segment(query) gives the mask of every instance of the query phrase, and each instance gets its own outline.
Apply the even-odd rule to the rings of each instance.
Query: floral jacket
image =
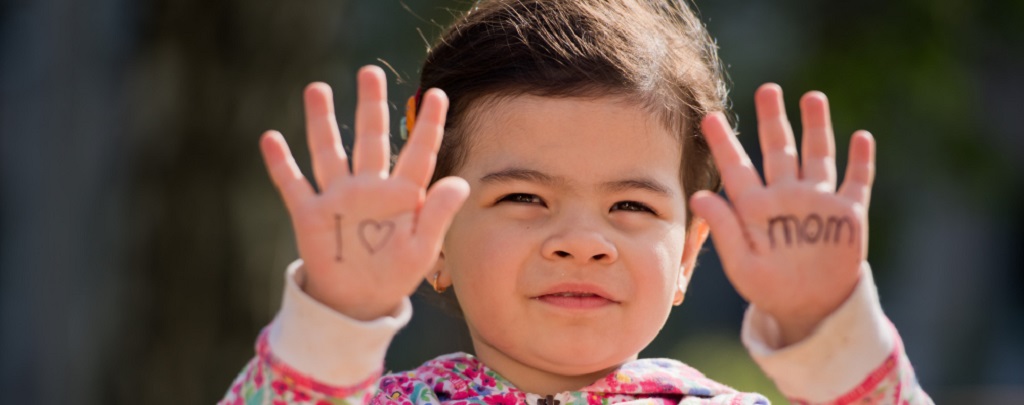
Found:
[[[412,316],[408,301],[393,324],[382,328],[339,316],[301,293],[301,262],[291,267],[281,312],[256,342],[257,355],[237,377],[220,404],[324,405],[331,404],[467,404],[587,405],[621,403],[650,404],[768,404],[768,400],[759,394],[743,393],[709,379],[695,369],[672,359],[644,359],[628,362],[601,379],[579,390],[544,396],[523,392],[471,355],[463,353],[448,354],[429,361],[415,369],[381,376],[384,353],[393,335]],[[931,400],[918,384],[895,329],[882,314],[869,272],[852,297],[807,340],[786,348],[775,348],[772,343],[772,320],[750,308],[744,320],[743,340],[752,356],[786,396],[795,404],[932,404]]]
[[[659,359],[642,359],[628,363],[582,390],[545,396],[522,392],[468,353],[454,353],[438,357],[413,370],[386,375],[381,378],[371,378],[356,386],[341,388],[321,384],[305,376],[274,358],[268,347],[265,332],[258,343],[259,355],[238,377],[221,404],[364,404],[441,404],[462,405],[479,404],[502,405],[528,404],[533,405],[608,404],[635,401],[646,404],[768,404],[767,399],[758,394],[742,393],[707,378],[697,370],[675,360]]]

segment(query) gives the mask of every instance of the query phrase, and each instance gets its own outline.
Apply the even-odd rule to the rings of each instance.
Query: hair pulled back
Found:
[[[421,72],[420,88],[425,89],[435,87],[443,89],[450,99],[445,136],[440,149],[433,181],[452,174],[463,164],[469,147],[466,134],[472,132],[473,121],[481,118],[472,110],[486,101],[521,95],[552,97],[583,97],[619,96],[635,102],[655,115],[666,128],[678,134],[682,147],[680,179],[687,199],[699,189],[719,189],[720,179],[705,141],[699,130],[699,121],[710,112],[727,110],[727,90],[715,43],[695,13],[679,0],[482,0],[456,20],[429,51]]]

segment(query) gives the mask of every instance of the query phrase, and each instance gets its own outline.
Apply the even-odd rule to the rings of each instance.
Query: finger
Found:
[[[835,191],[836,183],[835,148],[834,137],[827,97],[821,92],[813,91],[804,95],[801,100],[801,113],[803,129],[802,150],[801,155],[802,161],[801,168],[802,178],[810,182],[826,184],[830,191]]]
[[[861,130],[854,133],[850,142],[849,156],[845,176],[838,193],[842,197],[861,203],[866,209],[869,205],[872,187],[875,175],[875,142],[870,132]]]
[[[385,76],[383,70],[376,66],[365,66],[358,73],[358,97],[355,120],[355,137],[353,157],[353,174],[373,174],[382,178],[387,177],[390,151],[388,125],[389,116],[387,102]]]
[[[321,190],[325,189],[331,182],[348,174],[348,166],[347,157],[343,149],[334,111],[332,89],[325,83],[316,82],[307,86],[304,93],[307,136],[315,179]]]
[[[415,232],[419,239],[426,243],[422,246],[430,249],[434,252],[439,251],[445,235],[455,216],[468,196],[470,191],[468,183],[464,179],[456,177],[447,177],[437,181],[428,191],[423,205],[419,213]]]
[[[315,195],[312,187],[302,174],[293,157],[282,135],[276,131],[266,131],[260,139],[260,148],[271,179],[279,191],[286,205],[290,211],[300,203],[311,198]]]
[[[421,188],[425,188],[433,173],[436,161],[436,156],[443,134],[448,103],[448,99],[444,92],[439,89],[430,89],[423,95],[423,106],[418,116],[413,132],[398,158],[394,171],[394,176],[407,179],[415,183]]]
[[[710,149],[721,174],[727,194],[733,199],[749,190],[762,187],[761,180],[754,167],[729,125],[725,116],[717,112],[707,115],[703,121],[701,128]]]
[[[759,136],[763,156],[765,179],[767,184],[795,180],[798,175],[797,151],[791,126],[785,112],[781,87],[773,83],[768,83],[761,86],[755,94],[755,103]]]
[[[742,227],[736,215],[728,203],[722,197],[715,193],[703,189],[694,194],[690,199],[690,207],[695,215],[705,220],[711,229],[711,235],[720,257],[725,258],[731,258],[744,257],[749,254],[752,249],[751,244],[746,238],[743,232]]]

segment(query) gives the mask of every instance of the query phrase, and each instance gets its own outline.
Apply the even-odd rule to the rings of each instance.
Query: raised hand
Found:
[[[759,135],[764,160],[765,184],[761,179],[722,114],[709,114],[702,123],[702,129],[722,176],[729,202],[709,191],[698,192],[691,199],[692,211],[707,221],[728,278],[741,296],[776,319],[780,326],[784,344],[798,341],[810,334],[815,326],[850,296],[858,281],[867,253],[867,212],[874,175],[874,140],[867,131],[858,131],[852,136],[846,173],[842,186],[836,192],[835,146],[827,100],[821,92],[806,93],[800,103],[804,132],[801,152],[798,156],[792,129],[786,116],[780,86],[767,84],[760,87],[755,96]]]
[[[463,179],[451,177],[440,180],[427,190],[442,137],[448,102],[446,95],[436,88],[424,93],[421,110],[412,133],[389,177],[390,152],[387,96],[384,72],[376,66],[366,66],[358,72],[358,96],[352,171],[342,145],[334,112],[331,89],[324,83],[309,84],[304,93],[307,132],[314,176],[321,192],[316,192],[300,171],[281,134],[270,130],[261,137],[260,145],[270,176],[282,196],[292,221],[300,255],[304,262],[306,277],[303,289],[316,300],[355,319],[369,320],[393,313],[405,298],[413,293],[437,259],[445,232],[470,191]]]

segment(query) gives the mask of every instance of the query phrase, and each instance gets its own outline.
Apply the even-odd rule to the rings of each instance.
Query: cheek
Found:
[[[524,290],[518,287],[523,283],[523,269],[530,252],[527,238],[516,234],[507,224],[503,226],[495,221],[480,220],[454,224],[445,244],[451,249],[446,255],[446,269],[451,272],[452,281],[467,323],[475,336],[486,336],[489,341],[500,341],[500,336],[512,335],[516,331],[507,329],[519,323],[510,320],[519,319],[515,304],[525,297]]]
[[[483,291],[482,297],[494,296],[489,293],[515,286],[519,268],[527,248],[524,240],[508,227],[474,214],[467,214],[456,219],[446,238],[446,268],[450,271],[456,287],[468,294],[474,294]]]
[[[629,249],[635,253],[630,255],[632,263],[627,263],[633,271],[639,293],[652,299],[672,301],[680,269],[680,264],[682,260],[683,240],[681,235],[659,233],[646,238],[634,238],[629,241]]]

